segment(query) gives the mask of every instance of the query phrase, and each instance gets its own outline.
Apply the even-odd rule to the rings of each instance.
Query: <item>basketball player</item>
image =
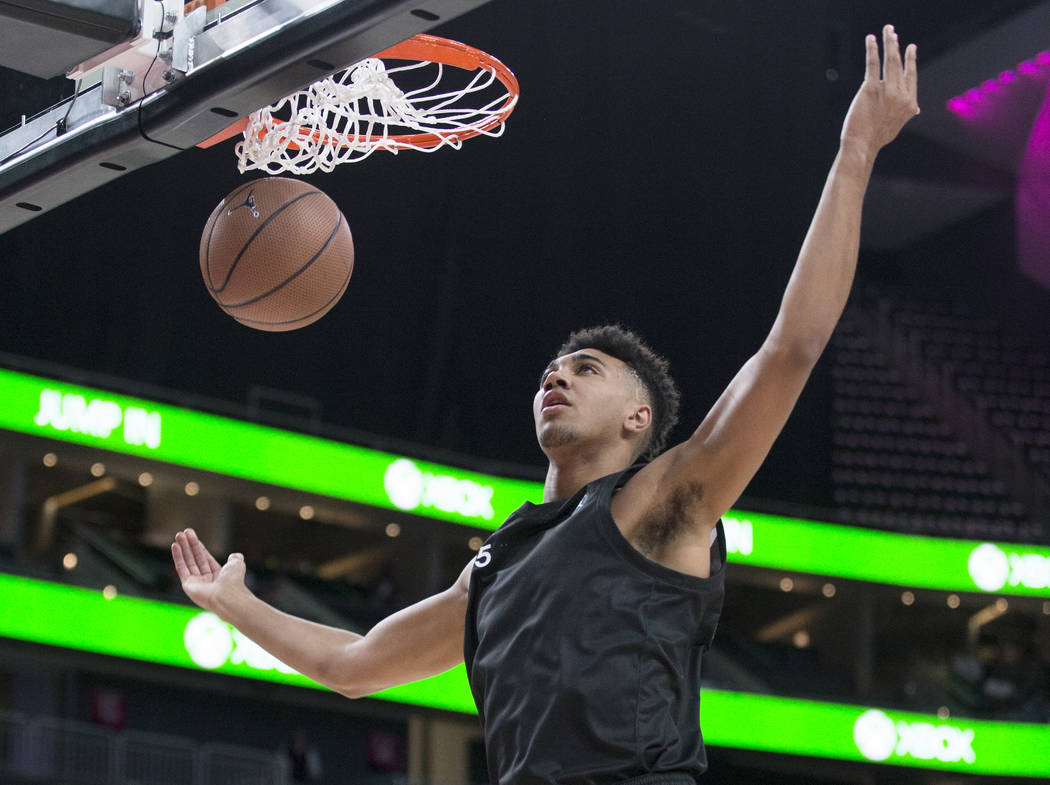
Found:
[[[749,483],[782,428],[843,310],[856,266],[862,202],[876,154],[916,112],[916,47],[911,44],[902,58],[894,28],[883,29],[883,66],[875,36],[866,38],[866,76],[843,124],[840,147],[771,332],[686,442],[662,451],[677,410],[677,394],[664,363],[627,331],[608,326],[575,334],[543,372],[533,405],[538,440],[549,461],[543,504],[525,504],[489,539],[451,588],[385,619],[364,636],[287,616],[247,591],[243,556],[233,553],[221,567],[190,530],[177,534],[172,555],[185,592],[201,607],[213,611],[289,666],[347,696],[356,697],[445,671],[465,660],[484,730],[492,785],[691,785],[707,766],[698,724],[700,660],[711,641],[722,602],[726,545],[719,519]]]

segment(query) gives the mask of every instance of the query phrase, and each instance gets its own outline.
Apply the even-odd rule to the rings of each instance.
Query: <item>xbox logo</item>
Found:
[[[412,510],[418,507],[422,500],[425,487],[422,473],[413,461],[406,459],[397,459],[389,465],[384,476],[384,487],[391,502],[396,507],[403,510]]]
[[[884,761],[892,755],[898,743],[898,739],[895,723],[882,711],[873,709],[865,712],[858,717],[854,724],[853,733],[854,740],[860,752],[866,758],[873,761]]]
[[[234,649],[234,643],[230,627],[215,615],[204,611],[192,618],[187,624],[184,631],[184,644],[187,652],[194,663],[203,668],[211,670],[224,665]]]
[[[971,553],[968,560],[968,568],[970,576],[979,589],[990,592],[1001,590],[1005,586],[1010,576],[1011,568],[1009,558],[999,547],[990,543],[985,543],[975,548]]]
[[[408,511],[421,507],[456,513],[465,517],[492,520],[494,513],[491,503],[494,490],[491,486],[449,475],[421,471],[413,461],[403,458],[394,461],[387,467],[384,477],[384,487],[391,502],[397,508]]]
[[[959,762],[973,764],[976,760],[973,744],[976,735],[973,729],[956,727],[946,724],[937,725],[927,722],[894,721],[886,713],[872,708],[860,715],[854,723],[853,733],[855,744],[863,756],[871,761],[882,762],[893,756],[926,761],[935,759],[947,763]]]
[[[257,670],[277,670],[282,673],[293,674],[298,673],[268,653],[257,644],[210,612],[202,612],[193,617],[184,628],[184,645],[192,661],[201,668],[213,670],[228,664],[244,665]]]

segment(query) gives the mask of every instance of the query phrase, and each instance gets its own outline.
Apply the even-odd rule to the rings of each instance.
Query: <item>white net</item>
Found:
[[[501,119],[509,113],[516,99],[497,78],[496,71],[481,67],[472,73],[437,62],[421,61],[389,69],[381,59],[369,58],[250,115],[243,139],[236,147],[239,172],[257,169],[273,174],[284,172],[307,174],[319,170],[331,172],[336,165],[363,160],[379,149],[395,153],[405,148],[429,153],[446,146],[458,149],[464,139],[477,135],[500,136],[505,127]],[[421,86],[403,90],[394,82],[394,74],[403,81],[408,80]],[[456,80],[455,73],[466,84],[450,85]]]

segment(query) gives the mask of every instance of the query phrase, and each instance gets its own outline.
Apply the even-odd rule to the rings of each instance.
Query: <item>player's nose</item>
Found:
[[[544,381],[543,388],[544,391],[548,391],[557,387],[562,388],[566,388],[569,386],[568,377],[564,376],[559,370],[552,370],[547,376]]]

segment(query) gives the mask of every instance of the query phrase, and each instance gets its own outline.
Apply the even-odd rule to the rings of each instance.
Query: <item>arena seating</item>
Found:
[[[951,374],[955,389],[973,401],[991,427],[1006,432],[1022,457],[1045,482],[1050,482],[1050,352],[1045,350],[1045,338],[1015,334],[991,320],[980,318],[957,304],[950,306],[934,301],[913,299],[893,300],[890,318],[894,327],[906,334],[928,365],[942,369]]]
[[[907,381],[902,370],[887,358],[862,326],[871,318],[863,309],[855,305],[845,313],[832,341],[833,411],[833,490],[837,517],[844,522],[914,533],[958,537],[1014,540],[1028,536],[1028,517],[1023,504],[1010,496],[1004,482],[993,475],[987,462],[978,458],[938,414],[937,408]]]

